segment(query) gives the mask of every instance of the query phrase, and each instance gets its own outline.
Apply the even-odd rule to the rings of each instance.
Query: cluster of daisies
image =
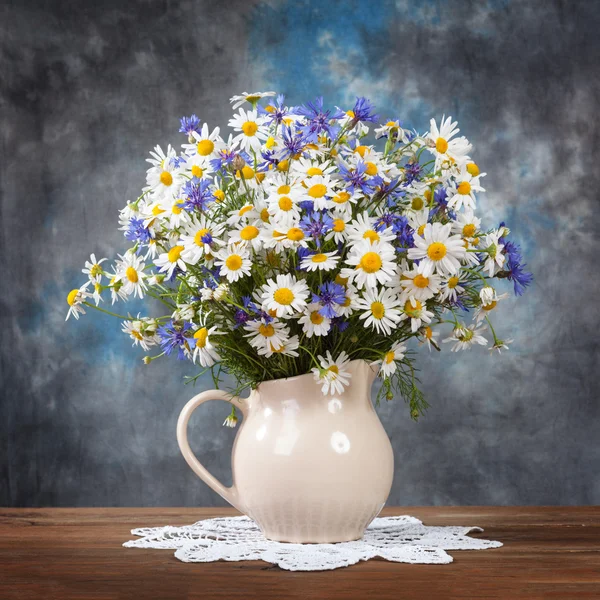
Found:
[[[370,101],[361,96],[350,110],[324,107],[322,97],[300,106],[287,106],[283,96],[268,92],[234,96],[228,136],[192,115],[181,119],[180,131],[185,137],[181,149],[156,147],[150,154],[144,192],[120,211],[120,226],[131,245],[110,267],[92,254],[85,266],[86,284],[68,293],[69,314],[77,318],[90,306],[123,319],[123,331],[146,352],[145,363],[173,353],[211,370],[216,383],[227,372],[236,378],[241,389],[268,380],[312,372],[326,394],[340,394],[351,381],[347,363],[357,359],[380,363],[381,393],[389,399],[398,391],[407,399],[416,418],[426,405],[416,383],[410,339],[439,350],[440,324],[451,323],[446,341],[454,352],[479,344],[500,352],[511,341],[498,338],[489,317],[508,294],[495,291],[499,278],[511,281],[518,296],[533,279],[524,269],[519,246],[510,240],[507,226],[485,229],[474,212],[484,175],[470,155],[472,147],[449,116],[432,125],[424,136],[404,128],[399,119],[380,121]],[[103,308],[102,302],[114,304],[134,297],[155,299],[164,310],[163,316],[123,316]],[[469,313],[469,324],[460,317]]]

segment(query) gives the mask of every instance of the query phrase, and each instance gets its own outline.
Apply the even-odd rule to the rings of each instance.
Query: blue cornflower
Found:
[[[230,166],[237,155],[241,156],[246,163],[251,163],[252,159],[244,150],[239,150],[241,151],[224,149],[218,152],[217,158],[210,160],[210,166],[215,171],[219,171]]]
[[[177,322],[170,320],[164,325],[158,328],[157,332],[160,338],[160,344],[165,354],[170,355],[174,349],[178,349],[178,359],[182,360],[186,358],[185,354],[185,350],[189,350],[188,339],[190,336],[189,330],[193,327],[189,321]]]
[[[414,247],[414,231],[410,226],[407,217],[403,216],[399,216],[392,224],[392,231],[396,234],[399,247],[397,248],[398,252],[406,252],[407,249]]]
[[[337,327],[340,332],[342,332],[346,330],[349,326],[349,321],[341,317],[340,317],[333,319],[331,323],[332,327]]]
[[[411,183],[420,179],[421,173],[422,168],[419,162],[409,162],[404,166],[405,180],[407,185],[411,184]]]
[[[241,309],[237,309],[234,315],[235,324],[233,328],[237,328],[246,324],[248,320],[250,320],[251,316],[249,313]]]
[[[300,266],[302,262],[302,260],[311,254],[312,254],[312,251],[305,247],[300,246],[297,250],[297,261],[299,266],[296,268],[299,270],[306,270],[305,267]]]
[[[145,227],[143,219],[138,219],[134,217],[130,219],[127,229],[124,234],[127,239],[132,242],[136,242],[142,244],[148,244],[152,238],[152,235],[148,228]]]
[[[313,212],[303,217],[300,222],[300,228],[315,241],[318,247],[320,246],[321,238],[333,228],[333,219],[325,212],[313,211]]]
[[[346,297],[345,288],[341,285],[333,282],[330,282],[320,285],[318,289],[319,293],[312,295],[312,303],[319,303],[323,306],[317,311],[323,316],[327,318],[333,318],[337,316],[337,313],[335,309],[336,305],[341,305],[345,303]]]
[[[374,107],[370,100],[364,97],[357,97],[356,102],[351,112],[352,120],[350,128],[354,127],[359,122],[371,122],[376,123],[380,119],[378,115],[372,112]]]
[[[367,194],[373,191],[372,183],[368,180],[368,176],[366,172],[367,166],[363,160],[359,160],[354,167],[350,167],[341,161],[338,164],[339,171],[344,181],[348,184],[347,188],[353,195],[357,188],[358,189]]]
[[[189,117],[185,117],[185,116],[180,119],[180,127],[179,132],[185,133],[190,137],[193,131],[194,132],[200,133],[200,120],[194,113]]]
[[[305,146],[308,140],[305,137],[302,132],[298,131],[293,133],[291,128],[288,126],[284,126],[282,132],[283,141],[282,158],[288,158],[299,154]]]
[[[267,107],[258,106],[258,113],[269,121],[271,125],[279,125],[283,123],[285,118],[296,113],[296,107],[285,107],[284,105],[285,95],[279,94],[275,100],[271,100],[267,105]]]
[[[333,111],[329,110],[323,111],[323,97],[317,97],[314,102],[310,102],[297,108],[297,114],[305,117],[306,124],[298,126],[298,130],[300,130],[306,139],[307,143],[316,143],[320,134],[327,133],[331,139],[335,138],[340,129],[339,125],[331,122],[340,119],[347,115],[339,109]]]
[[[277,167],[277,166],[281,159],[278,154],[275,150],[264,150],[266,151],[261,151],[261,155],[264,161],[258,165],[257,171],[261,172],[265,172]]]
[[[184,209],[190,212],[195,211],[193,210],[203,211],[207,208],[208,204],[214,201],[214,197],[212,192],[209,188],[211,184],[210,180],[194,177],[183,186],[181,192],[185,199],[183,206]]]
[[[449,218],[456,219],[456,214],[453,210],[448,207],[447,190],[443,187],[438,187],[434,193],[434,205],[431,211],[432,214],[436,214],[441,211],[445,211]]]
[[[513,282],[515,295],[520,296],[524,293],[526,287],[532,283],[533,279],[532,273],[524,271],[525,264],[521,264],[522,258],[520,248],[517,244],[507,241],[504,246],[504,251],[506,255],[506,263],[503,269],[508,272],[507,278]]]

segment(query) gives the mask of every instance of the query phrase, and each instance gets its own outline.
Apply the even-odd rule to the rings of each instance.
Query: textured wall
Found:
[[[330,104],[347,105],[360,93],[372,97],[382,113],[402,117],[406,125],[425,130],[430,116],[453,115],[476,147],[475,156],[488,174],[479,207],[488,224],[506,217],[537,280],[521,302],[506,301],[500,310],[502,333],[515,339],[512,351],[492,358],[484,351],[458,356],[446,352],[422,357],[423,387],[433,409],[416,425],[400,400],[378,409],[394,446],[397,464],[392,504],[600,504],[600,432],[598,392],[598,209],[600,14],[599,3],[538,1],[492,2],[241,2],[78,2],[11,0],[0,7],[0,88],[1,300],[0,505],[216,505],[223,502],[191,473],[178,452],[174,432],[177,413],[194,392],[180,381],[192,368],[173,360],[145,367],[116,322],[97,314],[65,324],[65,294],[81,280],[79,270],[90,251],[109,256],[126,246],[115,228],[117,209],[137,195],[144,181],[146,152],[155,144],[181,143],[177,117],[194,112],[210,123],[226,125],[229,97],[237,92],[271,88],[286,93],[293,104],[323,93]],[[214,402],[194,422],[195,448],[218,476],[227,477],[233,431],[219,427],[228,408]]]

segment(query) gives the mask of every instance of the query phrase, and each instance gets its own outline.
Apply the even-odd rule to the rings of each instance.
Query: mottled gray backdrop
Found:
[[[208,381],[192,390],[181,383],[182,375],[194,373],[189,365],[167,360],[146,368],[115,320],[96,314],[64,324],[66,293],[82,281],[81,266],[91,251],[109,257],[126,246],[116,227],[117,208],[137,196],[144,181],[146,152],[155,144],[182,143],[177,118],[194,112],[213,125],[226,125],[231,94],[270,88],[286,93],[291,104],[322,94],[330,105],[348,106],[356,95],[369,95],[386,116],[402,118],[406,126],[427,129],[429,117],[452,114],[475,145],[475,159],[488,174],[479,206],[487,224],[494,225],[505,217],[523,248],[536,283],[520,301],[506,301],[495,317],[501,335],[515,339],[511,352],[490,358],[486,350],[465,355],[422,353],[423,388],[433,408],[415,425],[401,400],[378,409],[395,449],[396,473],[391,504],[600,504],[598,247],[600,3],[571,1],[319,2],[67,1],[4,0],[0,8],[1,379],[0,424],[0,505],[218,505],[224,503],[187,469],[175,442],[175,420],[185,401]],[[233,432],[220,426],[228,408],[213,402],[194,418],[193,446],[218,477],[228,478]]]

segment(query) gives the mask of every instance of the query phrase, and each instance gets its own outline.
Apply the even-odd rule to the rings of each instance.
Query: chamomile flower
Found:
[[[336,251],[331,252],[310,254],[303,259],[302,259],[300,267],[310,272],[318,270],[329,271],[336,268],[339,260],[339,257]]]
[[[264,125],[265,120],[264,117],[259,117],[255,110],[245,111],[244,109],[240,109],[237,115],[230,119],[229,124],[236,132],[240,132],[233,139],[233,144],[238,147],[248,152],[254,151],[258,153],[260,150],[263,142],[269,137],[268,130]]]
[[[78,320],[80,314],[85,314],[85,310],[82,305],[91,295],[86,289],[90,282],[86,282],[82,287],[71,290],[69,293],[66,300],[69,308],[65,321],[71,316]]]
[[[430,299],[439,291],[441,282],[441,277],[435,274],[423,275],[426,265],[422,262],[417,266],[409,270],[404,271],[400,280],[400,284],[403,290],[405,298],[414,298],[423,301]]]
[[[308,305],[305,311],[298,321],[308,339],[314,336],[325,336],[329,333],[331,326],[331,320],[320,313],[321,305],[312,303]]]
[[[98,261],[93,253],[91,253],[89,261],[85,261],[85,266],[82,270],[83,273],[88,275],[89,280],[91,283],[95,283],[101,281],[104,272],[101,264],[107,260],[106,258],[103,258]]]
[[[342,269],[341,274],[355,284],[357,288],[370,287],[375,287],[377,283],[384,284],[391,281],[397,270],[395,251],[393,245],[383,242],[372,242],[368,240],[364,240],[351,247],[346,262],[351,268]]]
[[[504,244],[500,242],[502,232],[495,231],[483,236],[480,241],[480,247],[486,251],[486,259],[484,263],[484,271],[492,278],[496,272],[502,269],[505,261],[505,255],[503,252]]]
[[[270,341],[267,345],[266,348],[258,350],[259,355],[264,355],[267,359],[274,355],[279,354],[296,357],[299,356],[296,350],[299,346],[299,339],[297,335],[283,340],[281,344],[277,345]]]
[[[142,258],[131,252],[127,252],[124,256],[119,255],[120,259],[115,266],[115,282],[118,281],[122,283],[121,291],[128,296],[131,295],[137,296],[142,299],[147,289],[145,269],[145,264]]]
[[[300,178],[300,180],[304,180],[304,184],[307,188],[312,177],[318,176],[331,175],[335,170],[335,165],[330,161],[321,162],[318,160],[311,158],[300,157],[298,160],[294,160],[292,164],[292,170],[295,176]]]
[[[168,200],[163,200],[161,205],[165,206],[165,213],[169,221],[170,229],[174,230],[189,222],[191,218],[189,213],[184,209],[185,199],[175,197]]]
[[[480,176],[474,177],[465,169],[460,173],[452,184],[447,190],[448,206],[453,209],[458,211],[464,206],[473,209],[475,206],[475,192],[484,192],[485,190],[479,183]]]
[[[260,297],[262,302],[263,308],[268,311],[274,311],[277,317],[290,316],[296,312],[302,312],[306,306],[309,293],[308,287],[305,281],[301,280],[297,280],[292,276],[288,274],[278,274],[275,279],[270,279],[261,288],[261,293]]]
[[[481,220],[475,216],[472,208],[467,208],[466,210],[457,214],[456,220],[452,222],[452,231],[459,234],[466,239],[471,239],[475,237],[480,228]]]
[[[205,215],[202,215],[198,218],[194,218],[187,224],[179,242],[184,248],[181,257],[187,263],[193,265],[197,264],[204,255],[214,253],[224,243],[220,238],[224,229],[222,224],[209,221]]]
[[[432,345],[436,350],[440,350],[438,341],[437,340],[440,334],[438,330],[434,331],[430,326],[426,326],[419,331],[419,336],[420,344],[424,344],[427,345],[429,351],[431,351]]]
[[[260,219],[244,225],[239,226],[230,232],[229,244],[248,246],[252,247],[256,252],[262,247],[263,242],[260,236],[260,229],[261,223]]]
[[[138,345],[146,351],[160,342],[160,338],[157,334],[158,325],[155,319],[147,318],[141,318],[139,316],[135,319],[124,321],[122,325],[122,331],[128,335],[133,341],[134,346]]]
[[[326,241],[333,240],[335,243],[342,244],[347,240],[347,229],[350,216],[343,211],[335,211],[332,215],[333,222],[331,230],[326,234],[325,239]]]
[[[410,318],[411,322],[411,330],[413,334],[421,327],[423,323],[430,323],[433,316],[433,313],[427,310],[426,303],[412,298],[406,301],[403,308],[403,312],[401,316],[401,320]]]
[[[173,275],[176,268],[180,268],[183,272],[187,271],[187,266],[181,255],[184,249],[184,246],[180,244],[176,244],[166,252],[161,253],[155,261],[155,264],[159,269],[161,273],[166,273],[167,278],[170,279]]]
[[[195,331],[190,341],[190,345],[192,349],[192,361],[200,363],[202,367],[210,367],[221,359],[213,344],[211,338],[213,336],[222,334],[215,325],[209,328],[202,326]]]
[[[465,289],[460,283],[460,279],[458,275],[453,275],[444,279],[441,284],[439,293],[439,297],[442,302],[447,300],[451,300],[452,302],[456,302],[458,295],[462,293]]]
[[[216,255],[215,265],[220,268],[220,275],[226,277],[229,282],[236,282],[242,277],[250,275],[252,264],[250,258],[248,249],[240,244],[230,244],[227,248],[219,251]]]
[[[176,194],[181,183],[181,177],[178,166],[177,155],[174,149],[169,144],[166,154],[158,144],[150,154],[152,158],[146,160],[153,165],[148,169],[146,178],[147,186],[146,190],[152,191],[152,194],[158,197],[162,197],[168,194],[172,196]]]
[[[272,91],[266,92],[256,92],[250,93],[244,92],[240,95],[236,95],[230,98],[230,102],[232,105],[232,109],[235,110],[247,102],[255,106],[258,101],[263,98],[268,97],[272,97],[276,95],[276,92]]]
[[[267,211],[269,215],[276,217],[278,221],[289,225],[293,222],[298,222],[300,218],[300,214],[301,210],[299,204],[302,197],[302,192],[300,187],[296,185],[283,184],[271,190],[267,199]]]
[[[182,145],[187,155],[193,156],[197,156],[207,160],[215,157],[219,151],[225,148],[225,144],[220,136],[220,128],[216,127],[210,133],[208,125],[204,123],[200,132],[194,131],[191,134],[193,143]]]
[[[306,179],[305,178],[304,184],[306,188],[305,194],[307,199],[313,202],[315,210],[323,210],[328,208],[330,204],[329,199],[336,195],[335,188],[335,182],[327,175],[317,175]]]
[[[497,306],[498,302],[509,297],[510,296],[506,293],[499,295],[497,293],[494,289],[489,286],[487,286],[481,289],[481,302],[474,315],[474,320],[478,323],[487,317]],[[488,291],[491,290],[491,293]]]
[[[375,219],[369,216],[366,211],[360,215],[345,228],[348,239],[353,242],[360,242],[364,240],[368,240],[372,244],[376,242],[390,242],[396,238],[391,228],[386,228],[378,231],[375,227]]]
[[[391,348],[391,349],[384,354],[380,368],[379,375],[384,378],[389,377],[397,371],[397,363],[402,361],[405,356],[406,350],[406,346],[400,342],[396,342]]]
[[[244,335],[249,339],[249,344],[263,354],[270,351],[271,346],[277,348],[282,346],[284,342],[289,336],[289,329],[282,322],[275,319],[261,319],[247,322],[244,328],[248,333]]]
[[[444,343],[452,342],[455,344],[450,350],[454,352],[471,348],[474,344],[487,345],[487,339],[481,334],[482,328],[473,323],[471,326],[461,325],[454,328],[451,336],[441,341]]]
[[[443,161],[455,161],[467,155],[473,146],[463,137],[458,138],[454,137],[461,131],[457,128],[457,123],[452,121],[452,117],[447,118],[443,115],[439,128],[433,118],[430,122],[430,131],[426,139],[427,146],[436,158],[436,171]]]
[[[329,349],[324,357],[320,355],[317,358],[319,362],[319,368],[313,368],[312,370],[315,381],[320,384],[323,394],[342,394],[345,388],[349,385],[351,377],[351,373],[346,370],[350,361],[348,356],[344,350],[335,361]]]
[[[464,259],[466,251],[462,237],[456,234],[451,235],[452,224],[448,223],[444,225],[438,222],[431,224],[427,224],[424,230],[423,236],[418,235],[414,236],[415,247],[408,249],[408,260],[421,260],[424,265],[422,275],[427,277],[434,272],[444,275],[457,273],[461,265],[460,261]]]
[[[398,298],[394,291],[387,289],[377,290],[377,287],[368,287],[363,291],[363,296],[355,301],[355,308],[363,312],[360,314],[359,318],[365,321],[365,326],[373,328],[379,333],[386,335],[390,335],[392,331],[397,328],[398,324],[401,320],[401,313],[398,309]]]
[[[230,212],[226,224],[230,226],[235,226],[242,222],[254,221],[260,217],[260,215],[253,204],[247,203],[239,209]]]

